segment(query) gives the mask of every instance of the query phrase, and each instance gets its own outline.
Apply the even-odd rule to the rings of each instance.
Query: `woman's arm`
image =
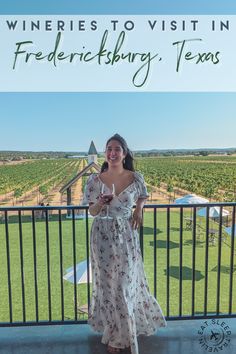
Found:
[[[89,206],[89,211],[92,216],[94,216],[98,215],[101,210],[102,209],[104,205],[109,205],[110,203],[110,199],[108,202],[107,197],[108,196],[100,195],[97,202],[95,203],[90,203]]]
[[[146,198],[139,198],[137,201],[135,211],[134,209],[132,220],[132,228],[136,229],[140,227],[141,224],[142,226],[142,213],[143,207],[146,201]]]
[[[96,216],[101,210],[104,204],[103,204],[99,201],[96,203],[90,203],[89,206],[89,211],[92,216]]]

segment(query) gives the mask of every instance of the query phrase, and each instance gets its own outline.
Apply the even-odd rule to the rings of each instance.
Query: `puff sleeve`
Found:
[[[95,174],[93,174],[89,176],[89,177],[86,184],[83,197],[83,204],[86,205],[90,203],[96,203],[98,199],[100,193],[99,180],[97,175]]]
[[[145,183],[144,178],[142,174],[138,172],[135,172],[135,176],[137,189],[137,200],[140,199],[146,199],[150,196],[149,195],[147,191],[147,188]]]

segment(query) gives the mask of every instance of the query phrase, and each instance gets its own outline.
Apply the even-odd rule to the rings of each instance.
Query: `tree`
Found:
[[[39,187],[39,191],[43,196],[47,196],[48,192],[48,190],[46,186],[44,185],[43,185]]]
[[[22,190],[23,189],[17,188],[14,192],[14,197],[16,200],[17,203],[17,199],[21,197],[23,193]]]
[[[209,154],[209,152],[207,151],[200,151],[199,154],[201,156],[208,156]]]
[[[169,181],[167,185],[167,191],[169,194],[169,203],[171,200],[171,194],[173,191],[174,190],[172,182]]]

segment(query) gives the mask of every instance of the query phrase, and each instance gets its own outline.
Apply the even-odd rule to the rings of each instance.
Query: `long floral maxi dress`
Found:
[[[140,198],[145,198],[148,196],[143,177],[140,173],[134,171],[134,181],[124,190],[117,196],[115,196],[109,206],[109,215],[113,217],[106,220],[106,205],[94,219],[91,230],[90,247],[91,245],[91,259],[93,286],[92,299],[89,314],[88,322],[94,330],[103,333],[102,339],[102,343],[110,345],[114,347],[121,348],[131,347],[131,354],[138,354],[138,347],[137,336],[140,334],[149,335],[153,334],[158,327],[166,327],[166,322],[160,307],[154,297],[150,294],[144,270],[139,242],[138,231],[132,229],[131,224],[132,211],[134,203]],[[87,203],[96,203],[101,190],[102,183],[98,175],[93,174],[89,177],[85,191],[85,199]],[[106,185],[103,193],[106,193]]]

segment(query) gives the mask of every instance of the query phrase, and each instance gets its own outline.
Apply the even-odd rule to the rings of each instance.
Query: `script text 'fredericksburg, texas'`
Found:
[[[146,82],[149,76],[152,65],[162,62],[164,59],[162,53],[150,51],[136,50],[134,51],[127,49],[127,45],[129,32],[135,31],[135,22],[130,20],[124,21],[121,25],[118,20],[110,20],[110,29],[105,29],[97,45],[91,49],[87,47],[86,43],[81,43],[78,39],[78,49],[67,52],[62,48],[65,41],[63,35],[64,31],[78,31],[82,32],[88,30],[93,31],[97,31],[99,27],[99,22],[95,20],[90,21],[88,25],[85,20],[71,21],[56,20],[58,21],[46,20],[42,21],[38,20],[32,21],[20,20],[7,20],[6,25],[10,31],[16,31],[18,30],[30,32],[41,31],[56,31],[56,36],[51,47],[47,51],[40,49],[35,41],[29,38],[16,42],[13,54],[12,69],[19,69],[20,65],[40,61],[49,62],[55,67],[61,62],[71,63],[75,64],[82,63],[95,63],[99,65],[109,65],[114,66],[123,61],[130,64],[135,64],[135,69],[132,75],[132,82],[135,87],[142,87]],[[205,40],[197,35],[191,38],[180,39],[171,43],[174,49],[172,54],[176,57],[174,71],[179,72],[180,68],[184,68],[184,62],[190,62],[197,64],[208,62],[214,65],[220,63],[221,55],[219,50],[200,52],[197,47],[199,43]],[[184,32],[191,26],[191,31],[197,34],[199,22],[197,19],[188,21],[183,20],[178,22],[174,20],[168,21],[147,20],[147,26],[152,32],[157,31],[175,31],[179,29]],[[210,20],[209,24],[211,31],[227,31],[231,28],[229,21],[222,21]],[[116,37],[111,49],[110,37],[114,36],[114,31]]]

